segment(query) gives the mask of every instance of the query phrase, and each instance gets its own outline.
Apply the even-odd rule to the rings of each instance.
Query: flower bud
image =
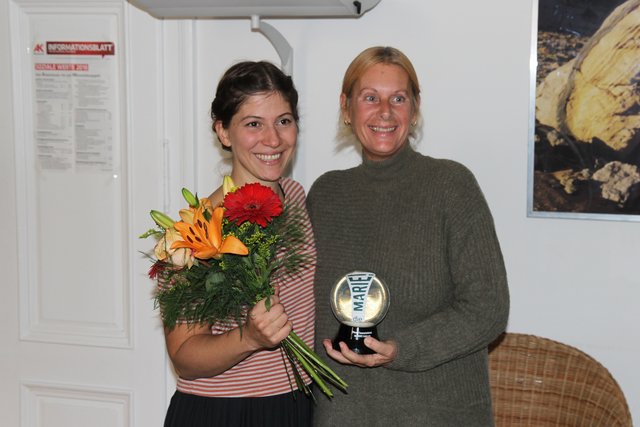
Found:
[[[232,176],[225,175],[223,181],[223,196],[227,196],[227,193],[236,191],[237,189],[231,177]]]
[[[170,217],[163,213],[159,211],[153,210],[151,210],[150,214],[152,218],[156,223],[159,226],[165,229],[168,229],[173,227],[174,222]]]
[[[197,197],[187,189],[183,187],[182,192],[182,194],[184,198],[189,205],[190,206],[194,208],[198,208],[199,204]]]

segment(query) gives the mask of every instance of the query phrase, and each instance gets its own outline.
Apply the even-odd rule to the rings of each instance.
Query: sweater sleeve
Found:
[[[506,273],[501,251],[494,227],[492,216],[481,190],[471,172],[459,164],[456,173],[449,175],[442,185],[446,195],[442,206],[448,277],[446,281],[452,287],[451,298],[436,311],[397,333],[394,338],[398,344],[398,357],[386,367],[393,370],[412,371],[424,371],[468,355],[483,349],[505,330],[509,311],[509,296]]]

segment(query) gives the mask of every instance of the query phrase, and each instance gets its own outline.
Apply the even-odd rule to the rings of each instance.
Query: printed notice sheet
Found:
[[[109,172],[113,170],[115,119],[117,105],[115,47],[114,42],[82,41],[45,41],[36,43],[33,48],[33,68],[35,156],[40,170],[79,172]]]

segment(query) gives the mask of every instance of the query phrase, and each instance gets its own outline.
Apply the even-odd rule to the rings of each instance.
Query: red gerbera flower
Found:
[[[282,204],[279,198],[274,191],[270,188],[258,183],[245,184],[245,185],[233,192],[228,192],[224,199],[225,217],[239,225],[247,221],[258,224],[262,227],[266,227],[268,222],[282,213]]]

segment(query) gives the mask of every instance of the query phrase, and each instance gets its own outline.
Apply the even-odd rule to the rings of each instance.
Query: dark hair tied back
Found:
[[[299,119],[297,106],[298,102],[298,94],[291,77],[286,75],[277,67],[268,61],[244,61],[234,65],[227,70],[219,82],[214,99],[211,105],[211,117],[214,123],[219,120],[226,129],[233,118],[247,98],[260,93],[278,92],[289,104],[296,123]]]

